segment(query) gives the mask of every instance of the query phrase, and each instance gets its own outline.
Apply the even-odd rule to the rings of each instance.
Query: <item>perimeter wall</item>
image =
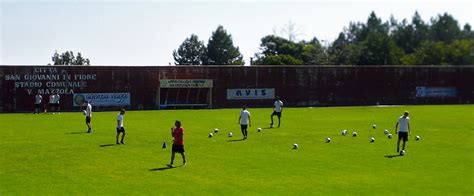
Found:
[[[357,67],[343,66],[331,67],[309,66],[156,66],[139,67],[135,66],[0,66],[0,112],[28,112],[33,110],[34,95],[38,92],[43,95],[43,105],[47,104],[49,94],[58,92],[61,96],[61,110],[79,110],[73,103],[73,94],[84,93],[129,93],[129,100],[130,104],[127,109],[137,110],[159,109],[163,99],[163,94],[159,94],[160,80],[167,79],[211,79],[213,84],[212,90],[212,108],[239,107],[244,104],[250,107],[271,107],[274,100],[259,93],[264,89],[272,91],[283,100],[286,107],[321,106],[395,104],[454,104],[474,103],[474,66],[439,67],[435,66],[423,67],[407,67],[361,66]],[[256,93],[254,97],[243,96],[242,99],[228,99],[228,92],[229,88],[234,93],[238,91]],[[102,110],[118,109],[113,107],[96,108]]]

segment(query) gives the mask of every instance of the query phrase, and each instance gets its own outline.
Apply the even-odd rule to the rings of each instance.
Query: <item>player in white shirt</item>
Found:
[[[35,106],[34,111],[33,115],[34,114],[38,113],[39,115],[42,99],[42,97],[38,92],[35,96]]]
[[[409,122],[409,116],[408,118],[409,112],[407,111],[405,111],[403,116],[400,116],[396,124],[395,131],[396,129],[396,134],[398,134],[397,151],[398,152],[399,152],[399,148],[400,142],[403,138],[403,141],[402,150],[405,150],[405,145],[407,140],[408,142],[408,135],[411,135],[410,127]]]
[[[118,144],[125,144],[124,142],[124,138],[126,133],[124,127],[123,116],[125,113],[125,109],[121,109],[121,110],[117,117],[117,124],[116,131],[117,129],[116,142]],[[122,135],[120,143],[119,142],[119,137],[121,132],[122,134]]]
[[[50,111],[53,112],[54,115],[55,105],[55,95],[53,94],[49,96],[49,103]]]
[[[54,105],[56,112],[58,112],[60,115],[60,96],[57,92],[54,97]]]
[[[274,103],[273,113],[271,115],[271,122],[270,127],[273,128],[274,126],[273,120],[273,116],[275,116],[275,114],[278,118],[278,127],[280,127],[280,123],[281,115],[283,108],[282,109],[283,103],[278,96],[277,96]]]
[[[251,125],[250,112],[248,111],[247,110],[246,106],[243,106],[242,109],[241,113],[240,111],[239,121],[238,123],[240,124],[242,133],[243,134],[243,138],[244,140],[247,139],[248,135],[246,134],[248,133],[247,128],[252,126]]]
[[[86,124],[88,128],[87,134],[88,133],[92,133],[91,121],[92,115],[92,107],[90,103],[86,100],[83,105],[86,106],[85,114],[86,116]]]

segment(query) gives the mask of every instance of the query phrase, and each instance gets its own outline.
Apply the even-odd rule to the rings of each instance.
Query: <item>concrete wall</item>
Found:
[[[212,100],[212,108],[238,107],[244,104],[250,107],[270,107],[274,101],[269,99],[261,100],[227,100],[227,89],[246,88],[275,88],[275,94],[280,96],[287,106],[373,105],[377,103],[384,104],[413,104],[472,103],[474,99],[474,66],[444,67],[388,67],[378,66],[356,67],[279,66],[256,66],[252,67],[230,66],[155,66],[151,67],[123,66],[0,66],[0,112],[15,112],[32,111],[35,92],[46,94],[58,91],[61,95],[61,106],[63,110],[78,110],[72,105],[73,93],[96,93],[129,92],[131,96],[131,105],[127,109],[158,109],[158,92],[160,79],[213,79]],[[456,87],[457,93],[455,97],[416,97],[416,90],[418,86],[437,87]],[[52,85],[60,85],[65,83],[73,84],[73,87],[52,87]],[[47,103],[47,96],[43,96],[43,103]],[[117,109],[115,108],[98,108],[102,109]]]

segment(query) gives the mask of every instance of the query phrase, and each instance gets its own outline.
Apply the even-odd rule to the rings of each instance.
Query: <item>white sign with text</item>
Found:
[[[274,99],[275,97],[275,89],[273,88],[246,88],[244,89],[227,89],[227,99],[230,100],[251,99]]]
[[[88,87],[88,81],[97,81],[97,74],[91,73],[71,74],[67,72],[67,69],[59,68],[62,66],[50,66],[48,67],[35,67],[32,72],[28,73],[23,73],[7,74],[3,77],[5,81],[14,81],[14,89],[24,89],[29,95],[36,94],[36,93],[45,95],[54,94],[74,94],[74,90],[81,89]]]

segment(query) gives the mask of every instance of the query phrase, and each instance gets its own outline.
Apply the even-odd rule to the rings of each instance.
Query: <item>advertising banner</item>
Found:
[[[164,80],[160,80],[160,87],[163,88],[212,88],[213,86],[213,80],[203,79],[162,79]]]
[[[86,99],[92,106],[129,106],[130,104],[130,93],[78,93],[73,95],[73,105],[76,106],[82,106],[82,105]]]
[[[275,92],[274,88],[261,88],[263,89],[257,88],[248,88],[250,89],[244,88],[246,89],[227,89],[227,99],[230,100],[252,99],[274,99],[275,97]]]
[[[418,86],[420,87],[416,87],[416,97],[456,97],[457,93],[456,87],[434,87]]]

